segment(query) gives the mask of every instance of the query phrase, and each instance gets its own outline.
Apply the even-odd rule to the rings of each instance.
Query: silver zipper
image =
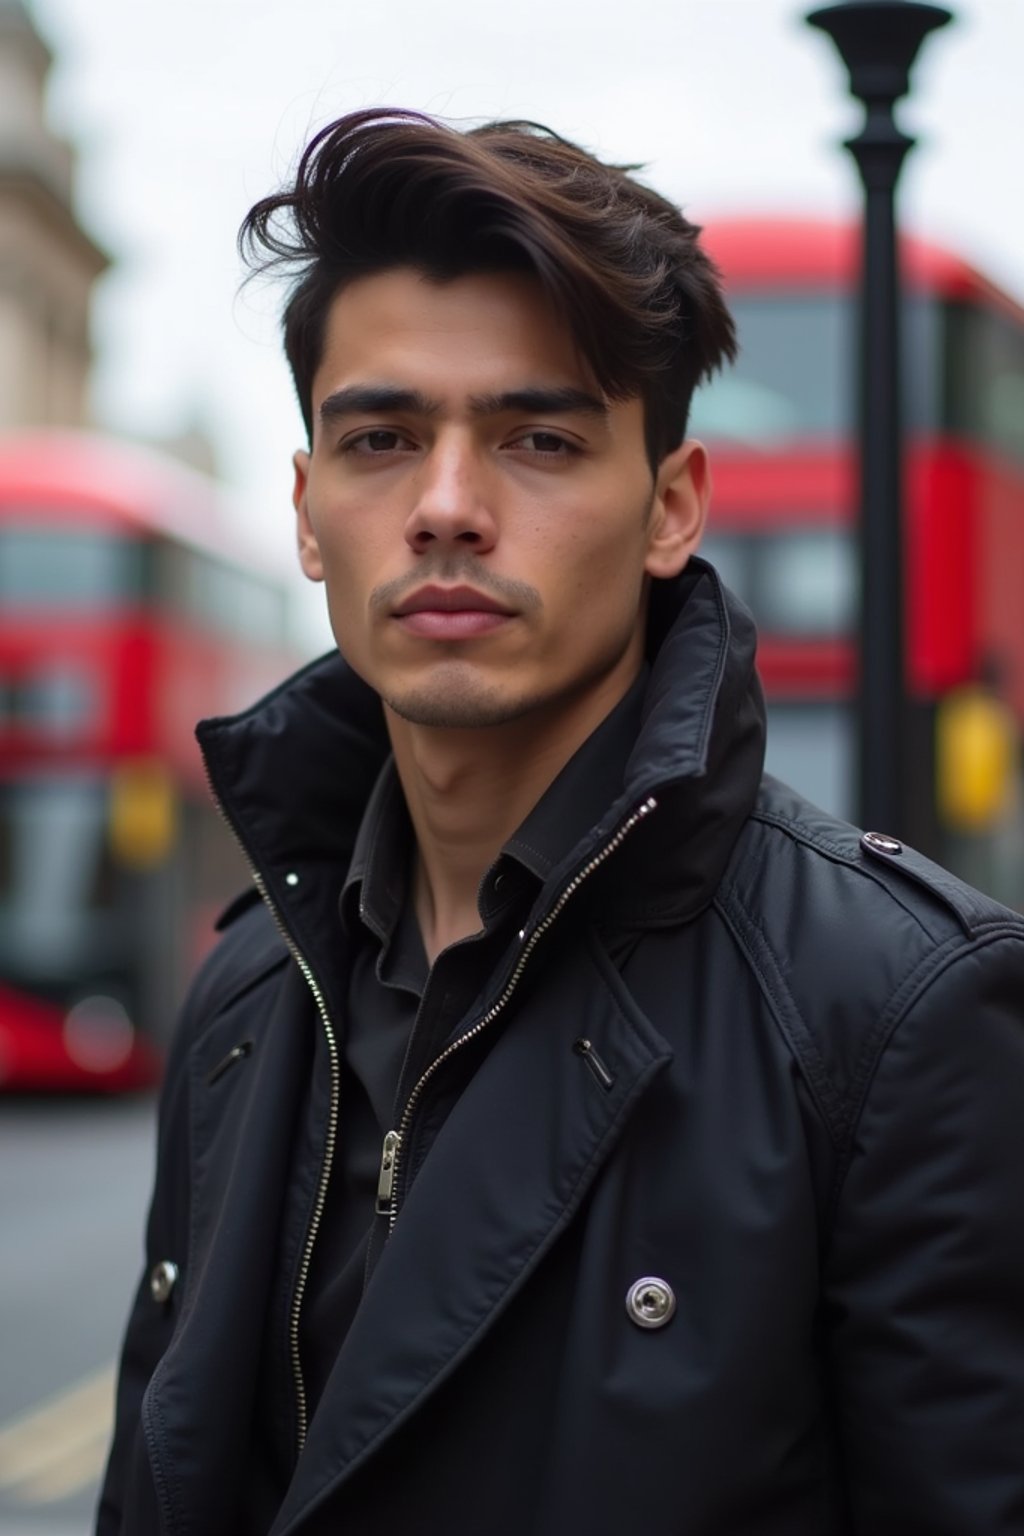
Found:
[[[377,1201],[378,1214],[387,1215],[389,1236],[393,1232],[398,1213],[399,1193],[398,1181],[402,1150],[406,1142],[413,1114],[424,1087],[443,1063],[491,1024],[508,1004],[535,946],[556,920],[567,903],[580,887],[619,847],[636,825],[656,808],[657,801],[649,796],[622,824],[607,844],[579,870],[529,937],[522,931],[523,948],[504,990],[489,1010],[476,1024],[454,1041],[428,1066],[411,1091],[397,1129],[388,1132],[383,1143]]]
[[[397,1132],[391,1131],[385,1136],[378,1184],[376,1210],[379,1215],[389,1214],[392,1199],[396,1156],[401,1144],[401,1135]]]
[[[294,1294],[289,1324],[289,1342],[297,1409],[297,1448],[300,1455],[304,1446],[308,1429],[308,1407],[299,1347],[300,1314],[315,1242],[324,1211],[336,1143],[340,1094],[340,1070],[336,1038],[323,994],[312,970],[293,938],[268,892],[263,877],[250,857],[243,841],[224,809],[207,770],[207,781],[214,804],[240,850],[257,889],[313,996],[325,1034],[328,1049],[330,1078],[330,1104],[318,1187]]]

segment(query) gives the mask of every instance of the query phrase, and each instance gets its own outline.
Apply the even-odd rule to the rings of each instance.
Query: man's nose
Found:
[[[459,543],[481,554],[494,545],[497,531],[492,501],[489,491],[491,478],[478,450],[467,440],[460,438],[436,443],[426,456],[417,476],[417,498],[406,525],[405,539],[415,551],[423,552],[435,542]]]

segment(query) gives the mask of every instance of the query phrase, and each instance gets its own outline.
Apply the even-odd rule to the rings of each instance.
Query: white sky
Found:
[[[844,71],[829,39],[801,23],[807,6],[788,0],[519,0],[499,6],[482,0],[134,0],[29,0],[38,25],[57,54],[50,92],[51,122],[80,146],[78,201],[82,220],[117,261],[99,288],[94,327],[99,351],[94,410],[105,427],[140,435],[173,434],[199,418],[215,438],[226,476],[238,493],[237,531],[291,567],[290,455],[303,433],[277,337],[280,288],[251,287],[240,295],[235,233],[248,205],[283,181],[312,131],[347,110],[374,103],[408,106],[455,118],[518,116],[542,121],[611,159],[646,162],[648,179],[703,223],[718,213],[754,209],[842,214],[860,206],[854,167],[838,143],[859,127],[859,107],[846,95]],[[926,41],[900,121],[920,141],[903,174],[901,212],[905,225],[956,248],[1024,297],[1024,90],[1024,0],[951,0],[958,19]]]

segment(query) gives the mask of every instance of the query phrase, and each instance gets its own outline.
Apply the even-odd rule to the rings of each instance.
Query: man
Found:
[[[494,124],[464,136],[411,113],[366,111],[340,120],[308,146],[291,189],[254,207],[242,231],[251,255],[297,267],[284,336],[311,442],[294,460],[301,566],[325,590],[339,649],[242,716],[200,727],[214,792],[251,865],[257,891],[224,914],[222,943],[192,989],[167,1074],[145,1272],[127,1333],[100,1535],[321,1536],[328,1532],[744,1536],[961,1536],[1024,1531],[1024,923],[886,836],[857,834],[762,775],[763,713],[750,619],[696,555],[709,497],[707,455],[684,431],[692,388],[735,350],[716,273],[680,212],[624,174],[530,124]]]

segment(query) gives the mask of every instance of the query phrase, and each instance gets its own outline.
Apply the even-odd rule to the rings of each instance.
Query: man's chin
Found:
[[[499,689],[480,686],[459,686],[450,684],[445,686],[426,686],[384,696],[384,703],[397,716],[413,725],[442,729],[474,730],[499,726],[519,718],[530,710],[531,702],[520,699],[508,699]]]

